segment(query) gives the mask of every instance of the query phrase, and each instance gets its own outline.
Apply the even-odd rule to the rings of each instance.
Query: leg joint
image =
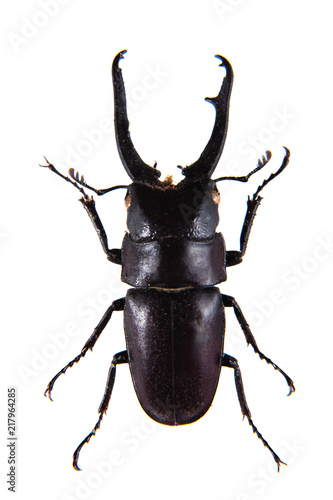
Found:
[[[125,297],[118,299],[113,302],[112,304],[114,311],[122,311],[124,310],[125,302]]]
[[[112,360],[112,364],[114,365],[127,363],[129,362],[128,355],[127,351],[125,350],[114,355]]]

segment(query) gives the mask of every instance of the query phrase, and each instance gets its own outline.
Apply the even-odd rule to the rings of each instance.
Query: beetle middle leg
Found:
[[[252,420],[251,413],[246,400],[242,378],[240,369],[238,363],[237,359],[229,355],[224,353],[222,359],[221,365],[227,367],[234,369],[234,374],[236,389],[243,417],[247,417],[248,421],[252,428],[254,432],[263,443],[265,447],[267,447],[271,453],[276,463],[277,463],[278,473],[280,469],[280,464],[288,465],[284,462],[283,462],[270,446],[267,442],[254,424]]]
[[[269,358],[262,353],[259,349],[255,339],[245,318],[242,312],[240,307],[236,301],[234,297],[222,294],[222,300],[225,307],[233,307],[235,315],[241,327],[248,345],[250,344],[253,348],[255,352],[259,355],[260,359],[265,360],[269,364],[273,366],[275,370],[279,371],[284,377],[289,387],[289,392],[288,396],[294,392],[295,388],[292,379]]]
[[[107,310],[98,324],[94,330],[92,334],[82,349],[79,355],[77,356],[71,361],[61,370],[56,374],[54,378],[50,381],[45,391],[44,395],[49,397],[50,400],[52,400],[51,393],[53,389],[54,384],[60,375],[63,374],[83,357],[84,357],[88,350],[92,350],[100,335],[104,329],[111,317],[113,311],[124,311],[125,298],[120,298],[122,299],[115,300]]]
[[[93,429],[80,444],[76,449],[73,455],[73,467],[77,470],[81,470],[78,465],[78,461],[80,452],[83,446],[90,441],[91,437],[95,435],[96,431],[100,428],[100,425],[104,415],[107,411],[111,396],[114,384],[116,372],[116,365],[118,364],[129,363],[127,351],[123,351],[114,355],[112,361],[109,371],[105,390],[103,398],[98,410],[99,416],[98,420],[96,424]]]

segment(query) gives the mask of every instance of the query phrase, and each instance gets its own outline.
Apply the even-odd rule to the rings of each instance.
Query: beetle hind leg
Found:
[[[247,417],[248,421],[251,426],[253,431],[267,448],[271,453],[277,465],[278,473],[280,469],[280,464],[288,465],[284,462],[283,462],[270,446],[267,442],[254,424],[252,420],[251,413],[246,400],[242,378],[240,369],[237,360],[233,357],[227,354],[223,354],[222,361],[221,365],[227,367],[234,369],[234,374],[236,389],[243,417]]]
[[[272,365],[274,369],[280,372],[284,377],[289,387],[289,391],[288,396],[295,392],[295,387],[293,382],[291,378],[277,365],[269,358],[262,353],[259,349],[255,339],[246,320],[240,307],[234,297],[222,294],[223,303],[225,307],[233,307],[236,317],[241,327],[248,345],[250,344],[254,350],[259,356],[261,360],[265,360],[268,364]]]
[[[95,435],[96,431],[100,428],[101,422],[103,418],[107,411],[111,396],[114,384],[116,372],[116,365],[118,364],[129,363],[127,351],[123,351],[114,355],[112,361],[108,374],[106,386],[103,398],[100,405],[98,410],[99,416],[98,420],[96,424],[93,429],[80,444],[76,449],[73,455],[73,468],[76,470],[81,470],[78,464],[79,455],[81,450],[84,445],[90,441],[91,437]]]
[[[85,344],[80,353],[61,370],[57,373],[49,383],[44,393],[44,396],[48,396],[52,402],[51,394],[55,383],[59,376],[63,374],[76,363],[82,358],[84,357],[88,350],[92,350],[100,335],[104,329],[110,319],[112,315],[113,311],[124,311],[125,298],[120,298],[122,299],[115,300],[107,310],[98,324],[94,330],[92,334],[88,340]]]

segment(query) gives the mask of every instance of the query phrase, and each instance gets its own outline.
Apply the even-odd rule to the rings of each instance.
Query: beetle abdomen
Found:
[[[215,394],[220,372],[224,333],[224,311],[219,288],[214,287],[198,289],[192,288],[170,290],[153,288],[149,289],[130,289],[127,293],[124,314],[124,325],[131,372],[134,385],[140,404],[148,415],[156,421],[168,425],[179,425],[193,422],[205,414],[211,404]]]

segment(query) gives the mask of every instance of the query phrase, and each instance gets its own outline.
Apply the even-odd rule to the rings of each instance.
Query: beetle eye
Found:
[[[217,205],[219,205],[220,201],[220,193],[216,190],[212,190],[212,193],[211,191],[213,202]]]
[[[132,197],[130,193],[125,197],[124,203],[125,203],[126,210],[128,210],[131,204]]]

